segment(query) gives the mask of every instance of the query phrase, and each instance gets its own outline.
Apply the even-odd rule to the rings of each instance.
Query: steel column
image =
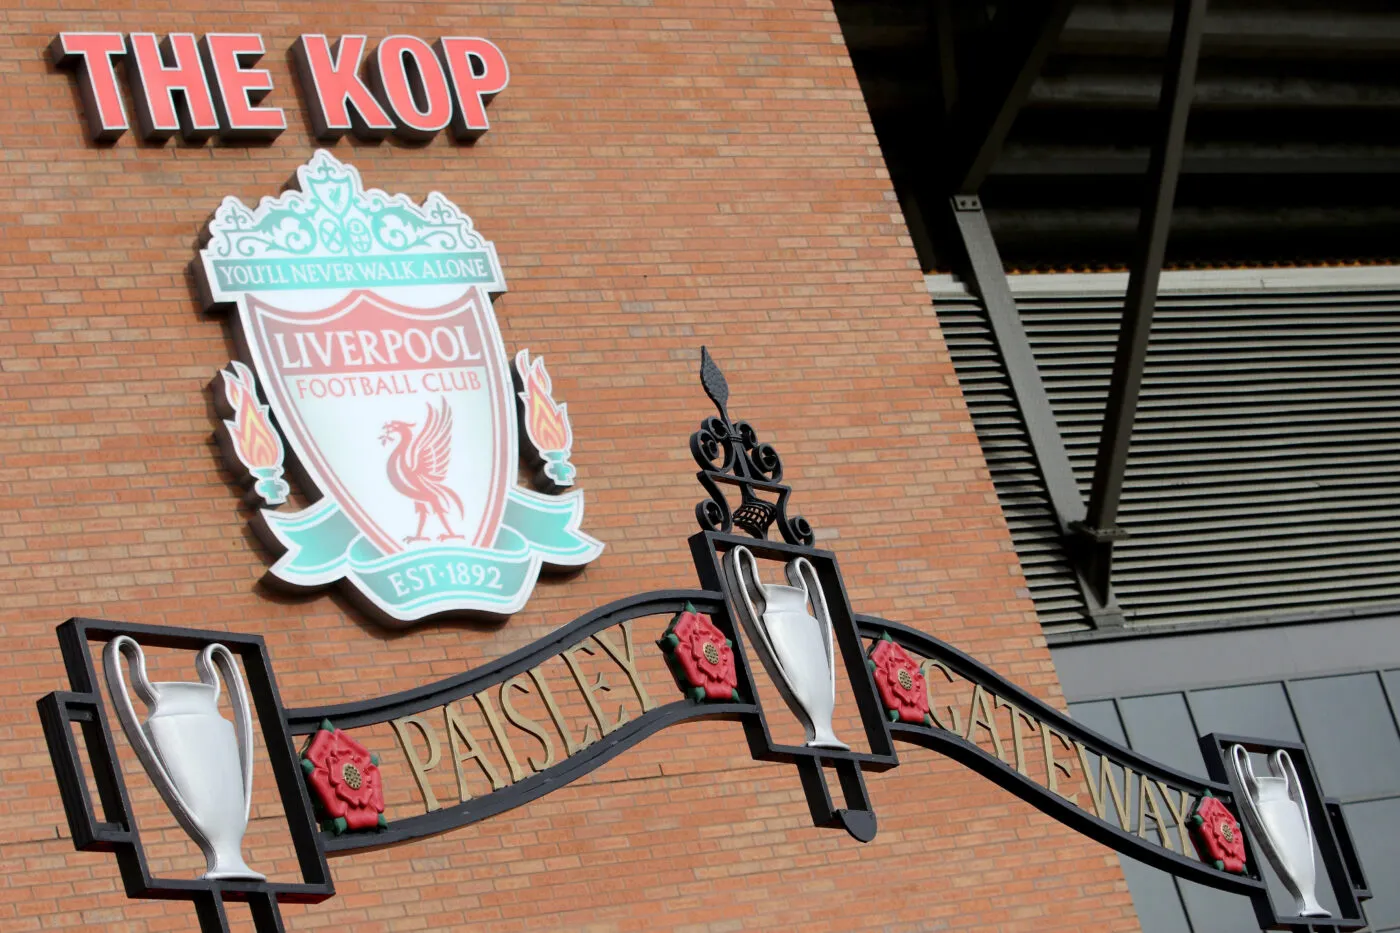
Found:
[[[1208,0],[1176,0],[1158,113],[1160,134],[1153,147],[1119,335],[1087,513],[1076,527],[1080,545],[1081,570],[1098,597],[1106,599],[1109,592],[1113,542],[1124,535],[1116,524],[1132,430],[1138,404],[1150,332],[1179,174]]]

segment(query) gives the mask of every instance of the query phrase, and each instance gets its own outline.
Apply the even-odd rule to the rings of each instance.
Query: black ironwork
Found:
[[[898,767],[895,739],[947,754],[1078,832],[1173,875],[1248,896],[1275,930],[1353,930],[1362,925],[1359,902],[1370,895],[1338,802],[1321,796],[1314,769],[1301,746],[1209,735],[1212,779],[1200,778],[1160,764],[1089,730],[957,649],[904,624],[853,613],[835,555],[810,546],[810,527],[783,514],[788,493],[777,457],[746,424],[728,419],[728,384],[707,352],[702,352],[702,383],[719,410],[690,440],[698,462],[720,467],[702,470],[698,478],[713,498],[696,509],[703,526],[715,522],[688,540],[701,589],[640,593],[587,612],[539,641],[477,669],[425,686],[366,701],[288,710],[280,703],[264,641],[257,636],[78,619],[60,625],[59,638],[73,691],[48,694],[38,706],[77,849],[115,852],[128,896],[191,900],[204,933],[228,930],[225,900],[249,902],[258,933],[282,930],[278,900],[313,904],[334,894],[325,857],[422,838],[486,819],[563,787],[657,732],[680,722],[704,719],[739,722],[754,759],[795,765],[815,825],[842,828],[861,842],[873,839],[878,825],[864,776]],[[615,625],[679,611],[688,606],[707,615],[733,645],[739,702],[706,702],[691,696],[644,711],[558,763],[487,795],[391,822],[387,831],[337,836],[318,831],[292,738],[313,733],[326,718],[347,729],[387,722],[448,704],[510,680]],[[151,646],[197,651],[217,640],[241,658],[305,882],[300,884],[152,878],[129,806],[89,647],[122,634]],[[1324,862],[1342,905],[1341,916],[1326,922],[1278,915],[1268,903],[1268,890],[1251,855],[1245,875],[1232,874],[1151,841],[1097,814],[1080,807],[930,717],[922,724],[890,722],[867,661],[866,643],[884,636],[1010,704],[1075,745],[1088,773],[1087,754],[1101,755],[1101,767],[1125,767],[1187,798],[1211,795],[1237,807],[1241,792],[1226,776],[1220,747],[1236,740],[1251,749],[1288,748],[1299,765]],[[721,561],[739,545],[748,548],[756,560],[786,565],[799,557],[810,563],[824,598],[836,652],[851,687],[868,750],[789,745],[773,738],[743,636],[729,607],[739,601]],[[773,510],[750,528],[730,515],[719,485],[737,485]],[[80,725],[103,815],[94,812],[72,728]],[[845,806],[838,806],[827,783],[826,769],[835,770]],[[785,541],[769,541],[762,532],[779,521]],[[1047,772],[1053,776],[1047,734]],[[731,533],[732,524],[752,537]]]
[[[1160,134],[1152,150],[1119,336],[1088,507],[1083,522],[1076,527],[1076,550],[1085,580],[1101,602],[1109,598],[1113,544],[1124,536],[1116,521],[1143,375],[1152,320],[1171,222],[1208,0],[1176,0],[1159,108]]]
[[[892,726],[894,737],[947,754],[1059,821],[1101,843],[1172,874],[1228,891],[1253,896],[1265,889],[1260,879],[1220,871],[1202,862],[1156,845],[1125,828],[1109,823],[1035,781],[962,735],[936,726],[899,723]],[[1002,675],[955,648],[912,627],[874,616],[862,615],[857,618],[863,636],[873,641],[885,633],[915,654],[940,661],[961,678],[984,687],[1095,754],[1103,754],[1167,786],[1199,796],[1209,793],[1233,804],[1234,791],[1224,780],[1207,780],[1158,763],[1091,730],[1005,679]],[[1085,782],[1094,780],[1092,775],[1085,775]]]
[[[1243,793],[1231,768],[1226,767],[1228,749],[1237,744],[1249,752],[1268,754],[1278,750],[1287,751],[1298,774],[1306,801],[1310,827],[1340,914],[1329,918],[1302,918],[1276,911],[1267,894],[1250,899],[1261,929],[1291,931],[1295,933],[1317,933],[1355,930],[1367,924],[1360,903],[1371,898],[1372,893],[1363,873],[1339,799],[1322,796],[1316,770],[1305,746],[1299,743],[1211,733],[1199,738],[1199,743],[1209,772],[1216,781],[1228,783],[1234,795]],[[1250,847],[1250,837],[1245,834],[1245,845]]]
[[[1250,898],[1262,929],[1293,931],[1350,931],[1366,925],[1359,902],[1371,897],[1337,799],[1322,797],[1315,771],[1303,745],[1256,738],[1209,735],[1200,739],[1211,777],[1207,779],[1188,774],[1144,756],[1080,724],[961,651],[914,628],[866,614],[856,617],[861,635],[872,642],[885,635],[917,655],[936,660],[957,675],[984,688],[1087,750],[1162,785],[1198,797],[1210,794],[1238,812],[1242,791],[1225,765],[1225,748],[1237,743],[1256,753],[1284,749],[1291,753],[1307,796],[1312,827],[1342,915],[1331,918],[1300,918],[1274,910],[1259,864],[1259,854],[1252,850],[1246,833],[1247,874],[1235,874],[1156,844],[1128,827],[1117,826],[1078,806],[977,745],[967,737],[939,726],[896,723],[891,726],[892,737],[948,755],[1070,828],[1139,861],[1182,878]],[[1083,775],[1086,782],[1096,780],[1093,774]]]
[[[678,612],[688,604],[707,615],[737,646],[738,640],[721,590],[671,590],[643,593],[607,604],[579,617],[545,637],[495,661],[445,680],[388,696],[350,703],[287,710],[285,715],[292,735],[312,735],[326,718],[344,730],[382,723],[434,708],[474,695],[530,670],[594,634],[634,619]],[[750,721],[762,713],[754,702],[698,703],[682,700],[651,709],[555,765],[517,781],[500,790],[416,816],[394,819],[386,831],[321,837],[326,854],[333,856],[436,835],[509,811],[576,781],[656,732],[682,722],[704,720]]]
[[[702,529],[728,533],[736,526],[757,539],[766,539],[770,527],[776,522],[783,539],[792,544],[812,545],[815,536],[810,525],[802,516],[787,517],[786,508],[791,489],[782,483],[783,469],[780,457],[772,445],[759,441],[756,432],[747,421],[732,421],[727,411],[728,382],[705,348],[701,347],[701,381],[707,395],[715,405],[719,414],[705,419],[690,440],[690,452],[701,470],[696,476],[710,496],[696,505],[697,521]],[[732,510],[721,488],[725,485],[739,486],[741,499],[738,508]]]
[[[724,553],[742,544],[759,559],[784,563],[802,556],[813,564],[826,597],[835,639],[847,677],[852,684],[869,752],[788,745],[775,741],[760,703],[758,715],[742,720],[750,752],[756,760],[791,763],[797,767],[815,825],[845,828],[852,837],[866,843],[875,837],[877,826],[874,810],[865,786],[861,768],[882,772],[899,765],[890,731],[865,662],[863,648],[834,554],[807,546],[766,541],[754,542],[740,536],[715,532],[702,532],[689,538],[691,550],[702,587],[724,590],[735,603],[738,595],[729,592],[730,581],[720,566]],[[740,692],[759,699],[743,639],[735,639],[735,652],[741,657]],[[834,805],[823,771],[828,764],[835,768],[846,805],[842,808]]]
[[[76,618],[58,626],[58,637],[72,691],[49,693],[37,703],[76,850],[115,853],[127,897],[193,901],[201,933],[218,933],[229,930],[224,901],[248,902],[257,933],[280,933],[283,929],[278,903],[319,903],[335,894],[309,798],[286,723],[265,644],[260,636]],[[89,644],[106,642],[119,635],[129,635],[147,646],[197,651],[214,642],[225,645],[241,662],[277,785],[304,883],[163,878],[151,875],[118,761]],[[92,807],[72,725],[79,724],[103,812],[100,820]]]

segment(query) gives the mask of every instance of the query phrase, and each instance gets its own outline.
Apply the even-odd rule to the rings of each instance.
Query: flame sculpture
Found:
[[[233,420],[224,422],[235,455],[255,480],[254,490],[269,506],[285,503],[290,490],[283,478],[284,449],[281,438],[270,422],[268,406],[259,404],[254,376],[249,367],[235,360],[231,364],[233,372],[222,371],[225,398],[234,415]]]
[[[523,349],[516,355],[515,364],[522,390],[518,393],[523,405],[522,420],[528,440],[544,461],[543,474],[556,486],[572,486],[577,471],[569,461],[572,443],[572,433],[567,414],[567,404],[556,404],[551,396],[552,384],[542,357],[530,360],[528,349]]]

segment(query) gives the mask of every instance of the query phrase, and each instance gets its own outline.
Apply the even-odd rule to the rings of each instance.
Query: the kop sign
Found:
[[[146,140],[165,140],[178,133],[187,141],[273,139],[287,127],[283,109],[260,104],[275,86],[269,70],[253,67],[267,51],[261,35],[172,33],[163,39],[152,33],[62,32],[49,48],[55,65],[76,71],[90,136],[95,142],[114,142],[130,127],[118,83],[116,65],[124,59],[139,136]],[[304,34],[291,47],[316,138],[333,141],[348,133],[371,140],[393,135],[421,142],[448,128],[457,140],[471,141],[489,129],[485,105],[508,84],[509,71],[504,54],[494,43],[479,37],[441,37],[434,45],[409,34],[386,37],[367,55],[367,36],[347,35],[332,43],[325,34]]]

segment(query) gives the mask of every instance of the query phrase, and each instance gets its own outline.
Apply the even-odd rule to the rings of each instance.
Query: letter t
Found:
[[[90,138],[97,142],[113,142],[129,128],[127,118],[118,88],[114,68],[115,60],[125,56],[125,43],[121,33],[61,33],[50,45],[50,56],[56,66],[76,71]]]

